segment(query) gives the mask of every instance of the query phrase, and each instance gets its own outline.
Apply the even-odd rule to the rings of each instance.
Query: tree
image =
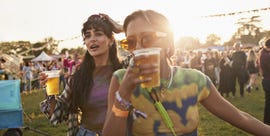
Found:
[[[83,56],[85,53],[86,51],[87,50],[82,47],[78,47],[76,48],[70,48],[72,49],[63,48],[60,52],[61,54],[65,54],[65,53],[67,50],[69,54],[80,54],[78,55]]]
[[[9,55],[13,54],[14,55],[22,57],[25,59],[29,59],[35,56],[37,56],[43,51],[44,51],[49,54],[54,54],[57,52],[58,42],[59,41],[55,40],[51,37],[47,38],[45,38],[44,41],[38,42],[33,44],[28,41],[19,41],[5,42],[1,42],[0,45],[0,52],[2,52]]]
[[[32,46],[30,42],[28,41],[13,41],[11,42],[4,42],[0,43],[0,51],[1,51],[7,54],[17,54],[30,55],[31,53],[30,51]]]
[[[237,41],[241,41],[242,43],[257,44],[258,44],[259,40],[263,37],[262,28],[260,26],[261,21],[260,16],[253,16],[249,18],[240,18],[236,24],[240,25],[239,26],[239,27],[233,36],[231,40],[231,41],[235,42]]]
[[[206,43],[203,45],[207,47],[210,46],[217,45],[221,45],[220,41],[221,43],[221,38],[215,34],[212,34],[208,35],[206,39]]]
[[[48,55],[49,54],[54,54],[58,52],[57,49],[59,43],[60,42],[54,39],[52,38],[54,37],[47,37],[49,38],[45,38],[43,41],[43,43],[47,45],[46,47]]]
[[[63,48],[60,52],[60,54],[65,54],[67,50],[68,51],[70,50],[68,48]]]

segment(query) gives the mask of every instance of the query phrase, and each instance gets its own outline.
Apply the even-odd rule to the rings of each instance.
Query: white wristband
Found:
[[[122,98],[120,95],[118,89],[115,93],[116,100],[120,103],[121,107],[122,106],[127,110],[131,110],[133,107],[131,103],[123,99]]]

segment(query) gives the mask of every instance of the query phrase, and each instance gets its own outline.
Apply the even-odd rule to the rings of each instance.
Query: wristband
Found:
[[[115,116],[122,117],[127,117],[130,111],[131,112],[132,112],[133,117],[134,121],[137,117],[143,117],[145,119],[147,118],[147,114],[146,114],[143,112],[139,110],[138,110],[135,108],[134,107],[131,103],[123,99],[122,98],[119,93],[119,91],[116,91],[115,94],[116,99],[124,109],[128,110],[126,111],[122,111],[124,110],[119,109],[113,105],[112,110],[114,112]]]
[[[129,102],[123,99],[122,98],[119,93],[119,91],[116,91],[115,94],[116,99],[125,110],[132,110],[133,108],[132,104]]]
[[[118,108],[114,105],[113,104],[112,111],[116,117],[127,117],[129,113],[129,111],[124,111]]]

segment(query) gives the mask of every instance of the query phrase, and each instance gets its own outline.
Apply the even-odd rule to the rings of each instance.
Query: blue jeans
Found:
[[[24,85],[24,91],[26,92],[29,91],[27,92],[31,91],[32,86],[31,85],[31,80],[30,79],[26,79],[26,83]]]
[[[76,135],[77,136],[101,136],[101,134],[97,132],[91,131],[87,129],[86,129],[83,127],[81,125]]]

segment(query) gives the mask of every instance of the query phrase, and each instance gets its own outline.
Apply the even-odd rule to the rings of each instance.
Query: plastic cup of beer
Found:
[[[60,73],[59,75],[60,71],[58,70],[53,70],[51,71],[44,71],[44,73],[48,75],[48,79],[46,83],[46,91],[47,95],[58,95],[59,93],[59,79]]]
[[[143,88],[147,88],[156,87],[160,86],[160,54],[161,48],[143,48],[145,49],[134,50],[133,53],[135,58],[142,55],[147,56],[147,58],[137,59],[136,58],[135,65],[138,66],[142,64],[157,64],[158,66],[158,71],[154,73],[149,74],[141,75],[139,77],[141,80],[147,78],[151,77],[152,79],[151,81],[143,83],[141,83],[141,87]]]

